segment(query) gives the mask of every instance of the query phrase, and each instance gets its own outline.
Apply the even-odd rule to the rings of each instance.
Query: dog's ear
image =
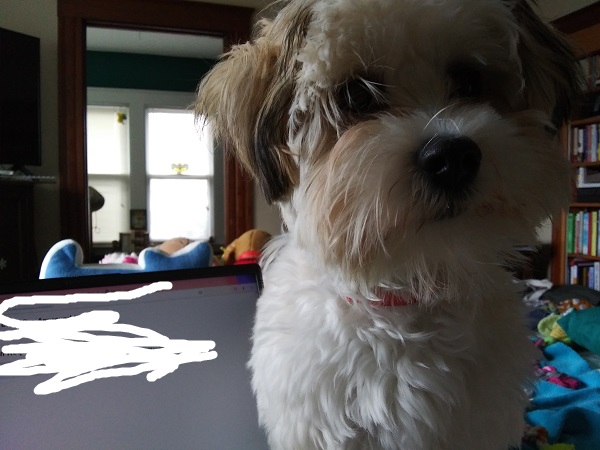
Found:
[[[261,36],[251,42],[234,47],[204,78],[199,85],[195,109],[197,117],[203,117],[212,125],[216,138],[232,143],[239,160],[258,182],[268,202],[271,203],[286,196],[297,181],[298,175],[297,164],[287,145],[289,111],[294,91],[295,53],[305,26],[306,14],[295,19],[295,23],[288,23],[284,30],[275,28],[274,23],[263,21]]]
[[[560,127],[570,116],[575,103],[580,95],[581,83],[581,75],[579,66],[572,47],[566,38],[541,20],[525,0],[503,0],[513,7],[513,13],[520,25],[518,51],[521,62],[527,98],[528,107],[538,108],[548,112],[555,127]]]

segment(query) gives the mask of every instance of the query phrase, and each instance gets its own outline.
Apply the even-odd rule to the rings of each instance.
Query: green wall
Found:
[[[200,79],[205,75],[216,62],[215,60],[136,54],[91,51],[86,53],[87,87],[96,87],[121,88],[191,92],[195,92]]]

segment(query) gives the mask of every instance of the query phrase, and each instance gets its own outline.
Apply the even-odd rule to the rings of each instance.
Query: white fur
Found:
[[[520,442],[527,399],[525,393],[534,353],[523,324],[523,308],[506,266],[517,263],[516,244],[533,244],[539,223],[568,202],[569,170],[551,131],[554,109],[574,95],[575,63],[565,45],[515,0],[291,0],[274,20],[263,22],[255,41],[235,48],[200,85],[197,112],[212,121],[218,134],[234,144],[239,158],[280,206],[288,232],[272,241],[263,260],[265,288],[258,304],[250,363],[261,425],[266,428],[272,449],[304,449],[504,450]],[[416,168],[415,155],[420,146],[440,135],[470,138],[481,151],[481,164],[468,195],[458,201],[430,184]],[[348,113],[339,102],[339,86],[362,76],[386,105],[374,113]],[[475,99],[459,97],[451,69],[456,64],[474,65],[482,78],[482,91]],[[383,290],[395,291],[413,300],[403,307],[384,307],[377,303]],[[444,214],[456,205],[458,213]]]
[[[523,389],[534,357],[532,345],[527,342],[521,321],[522,308],[507,274],[499,267],[482,267],[472,277],[491,277],[487,290],[472,287],[473,278],[465,277],[461,291],[468,297],[452,302],[442,302],[429,308],[412,305],[388,308],[348,302],[345,298],[346,288],[336,283],[335,274],[322,270],[318,261],[296,246],[287,234],[271,245],[281,246],[274,263],[264,271],[265,289],[258,303],[251,366],[261,422],[268,428],[270,445],[275,449],[348,449],[359,448],[436,449],[508,449],[508,443],[517,443],[523,430],[523,415],[526,398]]]

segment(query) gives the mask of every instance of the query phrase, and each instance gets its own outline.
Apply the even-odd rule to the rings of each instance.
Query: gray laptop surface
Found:
[[[261,288],[260,269],[253,265],[125,275],[112,275],[36,281],[30,284],[0,285],[0,412],[0,448],[28,449],[267,449],[266,437],[259,425],[247,367],[256,300]]]

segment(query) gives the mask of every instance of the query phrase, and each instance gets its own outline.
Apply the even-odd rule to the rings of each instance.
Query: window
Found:
[[[88,182],[89,186],[97,190],[104,198],[104,203],[100,209],[95,212],[92,204],[92,234],[93,242],[106,243],[119,239],[119,233],[129,228],[129,196],[130,186],[129,141],[128,108],[115,106],[87,106],[87,154]]]
[[[222,153],[213,151],[213,143],[208,126],[201,127],[196,124],[193,113],[189,107],[194,102],[194,94],[122,89],[88,88],[88,183],[106,198],[104,206],[92,214],[93,240],[95,244],[109,243],[119,239],[119,234],[130,230],[129,209],[147,209],[149,238],[154,243],[177,237],[204,240],[212,236],[219,242],[223,242],[222,200],[223,182],[223,168]]]
[[[212,233],[211,206],[213,183],[212,141],[208,127],[198,130],[195,124],[193,111],[185,110],[166,110],[149,108],[146,112],[146,155],[147,175],[149,182],[148,194],[149,198],[149,222],[150,240],[161,241],[177,236],[182,236],[192,239],[208,239]]]

